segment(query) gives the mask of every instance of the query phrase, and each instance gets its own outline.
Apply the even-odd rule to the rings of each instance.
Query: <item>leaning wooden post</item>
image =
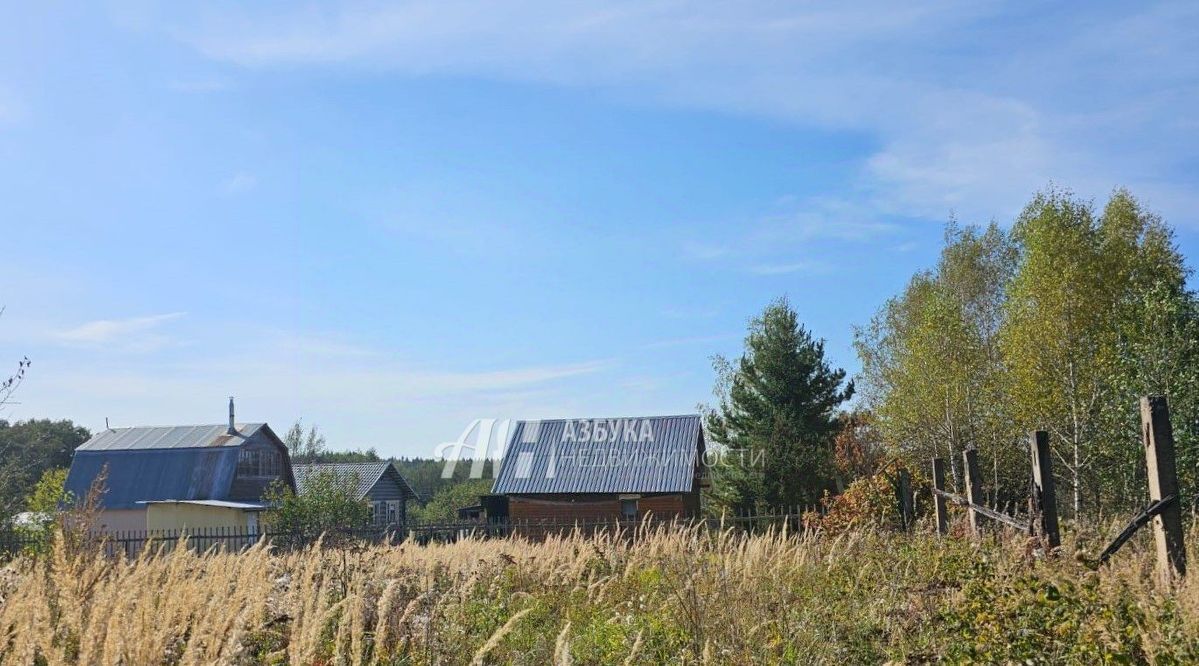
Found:
[[[1052,460],[1049,445],[1048,433],[1044,431],[1036,431],[1031,434],[1029,441],[1032,466],[1034,487],[1033,506],[1039,511],[1041,533],[1046,541],[1047,548],[1051,549],[1060,547],[1059,525],[1056,504],[1055,482],[1052,470]]]
[[[1165,581],[1186,574],[1186,560],[1176,470],[1174,443],[1167,401],[1163,396],[1141,397],[1140,406],[1143,436],[1151,501],[1155,502],[1172,495],[1177,499],[1152,519],[1156,547],[1159,575]]]
[[[963,451],[963,460],[967,478],[966,489],[966,496],[969,502],[974,505],[981,505],[983,499],[977,457],[977,451],[974,447]],[[976,536],[980,533],[981,521],[982,516],[971,507],[968,512],[968,522],[971,534]]]
[[[936,524],[937,533],[943,535],[948,533],[948,522],[946,502],[943,496],[935,492],[933,496],[935,508]],[[934,488],[938,491],[944,491],[945,479],[945,461],[941,458],[933,458],[933,480]]]

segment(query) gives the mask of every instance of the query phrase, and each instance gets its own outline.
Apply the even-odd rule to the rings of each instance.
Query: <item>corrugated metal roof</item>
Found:
[[[202,500],[223,498],[227,496],[237,466],[238,448],[220,446],[207,448],[182,448],[107,450],[90,451],[77,448],[64,486],[77,498],[85,497],[93,481],[103,468],[107,466],[106,492],[101,499],[101,505],[107,509],[140,508],[139,502],[163,500]]]
[[[145,504],[182,504],[241,509],[264,509],[270,506],[266,503],[260,502],[240,502],[220,500],[158,500],[142,502]]]
[[[513,429],[492,492],[496,494],[689,492],[693,488],[702,435],[701,421],[698,415],[607,419],[573,419],[542,421],[519,421]]]
[[[320,472],[331,472],[336,478],[347,482],[353,480],[355,484],[355,497],[361,500],[374,486],[390,467],[394,469],[401,485],[412,498],[418,496],[391,461],[379,461],[381,462],[293,464],[293,472],[295,476],[298,493],[304,493],[306,481],[313,475]]]
[[[265,424],[259,423],[236,424],[236,428],[240,436],[232,436],[227,433],[227,424],[186,426],[138,427],[107,429],[96,434],[75,450],[80,451],[127,450],[200,448],[229,446],[239,446]]]

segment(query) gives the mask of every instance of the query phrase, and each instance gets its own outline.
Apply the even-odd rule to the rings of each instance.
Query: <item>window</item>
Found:
[[[278,477],[281,473],[281,459],[277,451],[269,450],[248,450],[244,449],[239,452],[237,475],[245,477]]]
[[[621,518],[625,520],[635,520],[637,516],[637,505],[638,503],[636,499],[621,499]]]
[[[388,524],[394,524],[398,523],[399,501],[387,501],[387,512]]]

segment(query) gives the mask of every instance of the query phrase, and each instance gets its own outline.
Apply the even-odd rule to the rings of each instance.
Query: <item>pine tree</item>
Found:
[[[815,501],[830,484],[833,440],[838,429],[836,408],[853,394],[853,382],[845,383],[846,371],[830,368],[825,359],[823,341],[814,339],[802,325],[785,297],[770,304],[761,315],[752,321],[743,354],[734,365],[720,358],[716,360],[721,398],[719,409],[708,416],[709,437],[731,454],[714,477],[716,499],[742,509],[791,506]]]

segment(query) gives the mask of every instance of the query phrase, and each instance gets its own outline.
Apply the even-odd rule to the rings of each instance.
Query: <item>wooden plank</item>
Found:
[[[1128,525],[1099,556],[1098,563],[1105,564],[1137,531],[1168,506],[1176,501],[1176,497],[1172,495],[1153,503],[1144,511],[1132,519]]]
[[[980,515],[1004,524],[1021,531],[1028,531],[1029,525],[1003,513],[989,508],[985,506],[970,502],[967,498],[949,492],[933,489],[934,495],[942,497],[950,502],[967,508],[972,512],[976,512]]]
[[[947,509],[945,498],[936,492],[934,492],[934,501],[937,533],[943,535],[948,533],[948,522]],[[935,491],[944,491],[945,477],[945,461],[941,458],[934,458],[933,463],[933,482]]]
[[[1049,444],[1048,432],[1035,430],[1030,436],[1030,451],[1033,475],[1034,493],[1033,501],[1040,518],[1040,530],[1048,548],[1052,549],[1060,547],[1059,521],[1057,511],[1055,481],[1052,470],[1052,459]]]
[[[1167,400],[1162,396],[1147,396],[1141,398],[1140,405],[1143,439],[1145,451],[1151,501],[1158,502],[1170,496],[1178,496],[1174,442]],[[1173,502],[1166,506],[1152,519],[1157,555],[1159,576],[1166,582],[1186,574],[1186,560],[1180,507],[1178,502]]]
[[[977,507],[981,506],[982,500],[981,477],[978,465],[976,448],[969,448],[963,451],[963,458],[966,475],[966,498],[970,505],[968,513],[968,523],[971,534],[976,536],[980,533],[982,521]]]

